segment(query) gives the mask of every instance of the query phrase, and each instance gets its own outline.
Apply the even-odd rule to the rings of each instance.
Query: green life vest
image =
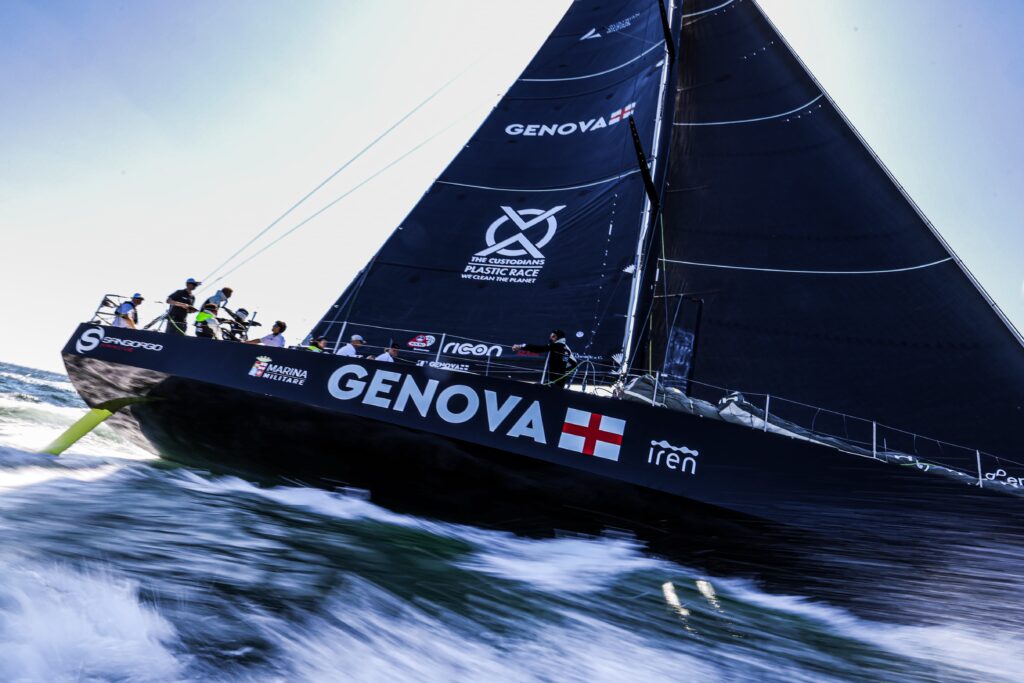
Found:
[[[196,317],[195,322],[197,324],[203,323],[205,321],[215,318],[215,316],[207,311],[203,310],[198,313]]]
[[[315,352],[323,352],[323,350],[317,346],[312,344],[311,344],[306,347],[306,349]]]

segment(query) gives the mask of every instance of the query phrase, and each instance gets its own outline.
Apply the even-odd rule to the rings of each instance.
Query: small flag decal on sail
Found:
[[[624,420],[568,407],[559,442],[560,448],[615,461],[619,459],[619,452],[626,423]]]
[[[634,102],[622,108],[612,112],[609,118],[609,124],[617,123],[629,117],[634,112],[636,103]]]

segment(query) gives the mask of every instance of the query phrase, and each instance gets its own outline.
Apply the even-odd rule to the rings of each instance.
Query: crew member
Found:
[[[327,337],[321,336],[314,339],[304,348],[307,350],[319,353],[326,351]]]
[[[374,360],[379,361],[393,363],[399,352],[399,345],[394,343],[393,343],[380,354],[374,357]]]
[[[364,338],[360,335],[354,334],[350,337],[350,342],[339,348],[335,353],[337,355],[351,357],[359,357],[357,351],[365,342]]]
[[[187,278],[185,287],[172,293],[165,302],[169,304],[167,314],[168,322],[165,332],[184,336],[187,331],[187,314],[197,311],[194,306],[195,300],[193,290],[202,283],[192,278]]]
[[[248,344],[261,344],[266,346],[281,347],[285,347],[285,340],[283,334],[287,327],[286,323],[281,321],[276,321],[272,327],[271,333],[261,338],[247,341]]]
[[[224,287],[216,291],[216,293],[205,300],[201,308],[205,308],[206,304],[212,303],[216,304],[219,308],[225,307],[233,293],[233,289],[229,287]]]
[[[217,305],[208,301],[197,315],[195,321],[196,336],[204,338],[213,338],[218,340],[222,340],[219,317],[217,317],[218,311]]]
[[[563,389],[568,388],[571,371],[576,367],[578,363],[566,343],[565,334],[561,329],[554,329],[549,336],[549,341],[546,345],[526,344],[516,344],[512,346],[513,351],[523,350],[536,353],[542,353],[547,352],[548,356],[546,363],[547,381],[548,385]]]
[[[113,327],[124,328],[137,329],[138,325],[138,317],[137,308],[144,299],[140,293],[135,293],[129,301],[125,301],[116,308],[113,321]]]

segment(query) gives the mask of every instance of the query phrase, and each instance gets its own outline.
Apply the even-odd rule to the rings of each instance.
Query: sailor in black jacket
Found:
[[[546,363],[546,373],[545,384],[563,389],[568,388],[569,380],[573,370],[578,363],[566,343],[565,334],[561,329],[554,329],[549,336],[549,342],[543,345],[531,344],[516,344],[512,346],[513,351],[523,350],[535,353],[542,353],[547,352],[548,356]]]

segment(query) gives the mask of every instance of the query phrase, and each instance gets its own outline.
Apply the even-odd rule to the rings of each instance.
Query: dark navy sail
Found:
[[[663,278],[646,292],[648,320],[637,366],[667,372],[666,381],[685,385],[689,376],[691,393],[721,395],[705,385],[772,394],[1011,457],[1024,451],[1024,350],[1020,339],[786,45],[758,7],[749,0],[688,2],[683,18],[677,100],[663,217],[664,229],[650,242],[649,263],[659,265]]]
[[[574,3],[535,58],[460,153],[313,332],[327,335],[332,343],[357,332],[378,345],[394,341],[429,358],[490,362],[489,373],[500,367],[538,367],[543,358],[512,354],[511,343],[545,339],[550,328],[563,328],[576,355],[602,360],[622,351],[633,284],[638,240],[646,220],[644,187],[628,122],[632,116],[649,153],[669,129],[660,122],[671,64],[666,63],[665,35],[658,0]]]

